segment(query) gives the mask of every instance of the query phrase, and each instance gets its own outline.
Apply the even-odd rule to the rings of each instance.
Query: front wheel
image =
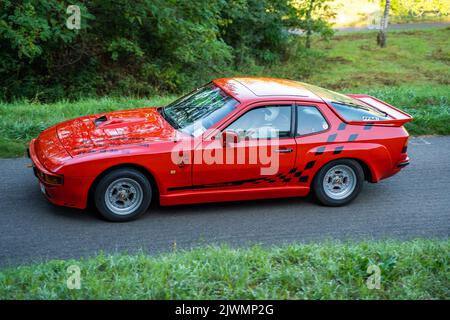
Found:
[[[364,180],[364,172],[360,165],[357,161],[349,159],[340,159],[331,162],[322,167],[314,179],[313,186],[314,192],[319,202],[327,206],[341,206],[351,202],[357,197],[362,188]]]
[[[102,216],[109,221],[120,222],[133,220],[145,213],[149,206],[152,198],[152,192],[151,185],[146,176],[137,170],[126,168],[122,168],[113,171],[104,176],[99,182],[95,190],[95,203],[96,207]]]

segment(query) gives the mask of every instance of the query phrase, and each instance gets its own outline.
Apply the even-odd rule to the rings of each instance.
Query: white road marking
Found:
[[[425,138],[421,137],[416,137],[418,138],[414,138],[410,139],[409,143],[413,145],[431,145],[431,142],[427,141]]]

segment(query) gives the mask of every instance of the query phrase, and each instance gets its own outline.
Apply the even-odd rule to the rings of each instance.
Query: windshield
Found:
[[[204,132],[222,119],[237,107],[239,102],[228,95],[218,87],[210,83],[177,100],[163,108],[163,115],[169,123],[170,123],[176,128],[183,132],[196,137],[200,136]]]
[[[326,89],[311,85],[302,83],[306,88],[325,99],[329,103],[333,106],[336,111],[341,114],[341,116],[350,121],[358,121],[379,120],[383,120],[391,118],[387,114],[356,99],[350,97],[343,94],[337,93]]]

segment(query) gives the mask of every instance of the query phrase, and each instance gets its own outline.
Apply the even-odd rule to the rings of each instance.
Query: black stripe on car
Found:
[[[314,160],[312,161],[310,161],[306,164],[305,169],[305,170],[308,169],[313,168],[314,165],[316,161]]]
[[[294,177],[300,177],[302,173],[302,171],[298,171],[300,172],[296,172],[294,175]]]
[[[308,181],[308,176],[302,176],[299,178],[299,182],[302,182],[303,183]]]
[[[185,186],[168,188],[167,191],[177,191],[194,189],[217,188],[224,187],[237,186],[242,185],[247,183],[252,184],[259,184],[265,182],[270,183],[274,183],[278,181],[275,177],[280,179],[280,181],[285,182],[290,182],[291,178],[286,175],[288,174],[278,173],[274,178],[274,176],[242,180],[232,181],[220,183],[217,183],[201,185]],[[298,168],[294,168],[289,171],[295,177],[301,177],[302,171],[296,172]],[[315,161],[312,161],[306,164],[312,167],[314,165]]]
[[[335,140],[337,136],[337,134],[333,134],[329,136],[328,137],[327,142],[331,142],[335,141]]]
[[[349,137],[348,141],[355,141],[357,139],[358,135],[359,134],[351,134]]]
[[[340,146],[336,147],[333,153],[333,154],[337,154],[341,153],[344,147],[343,146]]]
[[[346,126],[346,124],[344,123],[340,123],[340,124],[337,130],[341,131],[344,130],[345,130]]]
[[[242,180],[227,182],[210,184],[200,185],[187,186],[177,187],[168,188],[167,190],[170,191],[175,191],[184,190],[195,189],[214,188],[241,185],[246,183],[265,182],[275,182],[277,181],[267,177],[265,178],[261,178]]]
[[[315,154],[316,156],[321,155],[324,153],[325,149],[325,147],[323,146],[321,147],[320,147],[316,150]]]
[[[364,126],[364,130],[370,130],[372,128],[373,124],[371,123],[366,124]]]

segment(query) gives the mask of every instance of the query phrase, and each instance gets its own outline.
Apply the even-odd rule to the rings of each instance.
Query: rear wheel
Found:
[[[147,211],[152,198],[152,191],[150,183],[144,174],[136,170],[127,168],[121,168],[113,171],[104,176],[99,182],[95,190],[95,206],[103,217],[108,220],[117,222],[124,221],[129,221],[135,219]]]
[[[360,165],[357,161],[349,159],[340,159],[331,162],[322,167],[314,179],[313,186],[314,192],[320,203],[329,206],[340,206],[349,203],[356,198],[360,191],[361,191],[364,180],[364,172]]]

